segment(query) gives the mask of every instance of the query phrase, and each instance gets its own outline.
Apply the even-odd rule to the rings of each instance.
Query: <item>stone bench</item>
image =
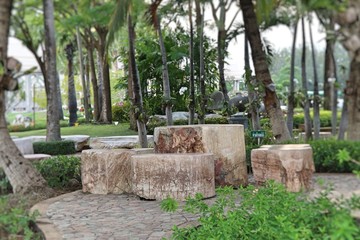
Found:
[[[307,190],[311,188],[312,182],[312,176],[315,169],[313,159],[313,154],[311,146],[308,144],[287,144],[285,145],[264,145],[257,149],[253,149],[251,153],[251,161],[254,177],[256,182],[261,184],[268,180],[274,180],[285,185],[288,191],[294,192],[298,192],[301,190]]]
[[[133,155],[132,158],[132,183],[133,193],[146,199],[153,199],[160,200],[171,197],[181,201],[185,200],[189,196],[195,196],[196,193],[201,193],[206,198],[215,196],[214,165],[214,160],[215,158],[213,154],[196,154],[155,154]]]
[[[153,153],[153,149],[131,149],[133,150],[125,149],[92,149],[82,151],[81,156],[81,168],[82,188],[83,192],[89,192],[95,194],[108,194],[113,193],[117,194],[124,193],[132,193],[131,180],[131,156],[136,154]]]
[[[156,127],[154,133],[154,137],[155,153],[211,153],[216,156],[215,163],[215,186],[233,186],[235,187],[246,186],[248,183],[247,170],[245,149],[244,128],[242,125],[236,124],[216,124],[212,125],[190,125],[178,126]]]

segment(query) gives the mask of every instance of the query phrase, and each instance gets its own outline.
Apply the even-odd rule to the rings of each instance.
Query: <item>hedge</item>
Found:
[[[72,154],[76,153],[74,141],[66,140],[62,141],[58,141],[44,142],[34,142],[33,145],[34,152],[35,154],[42,153],[40,154],[59,155],[63,155]]]

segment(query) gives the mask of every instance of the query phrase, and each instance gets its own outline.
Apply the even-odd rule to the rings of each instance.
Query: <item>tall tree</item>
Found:
[[[193,5],[192,0],[188,0],[189,14],[189,22],[190,30],[189,28],[190,33],[189,48],[189,64],[190,74],[189,78],[190,86],[190,93],[189,112],[189,124],[194,124],[195,112],[195,89],[194,68],[194,35],[193,26],[192,13]]]
[[[310,40],[312,56],[313,69],[314,73],[314,87],[313,104],[313,108],[314,114],[313,118],[314,130],[314,139],[318,139],[319,138],[320,130],[320,108],[319,110],[320,104],[319,88],[318,79],[317,66],[316,57],[315,50],[316,52],[314,45],[310,18],[309,21],[309,28]]]
[[[64,49],[68,63],[68,100],[69,120],[69,126],[74,126],[76,121],[77,121],[77,107],[76,94],[74,80],[74,70],[73,61],[75,49],[75,47],[72,41],[70,41],[65,47],[65,49]]]
[[[310,115],[310,103],[308,95],[308,83],[306,75],[306,45],[305,28],[304,17],[301,18],[302,34],[302,54],[301,61],[302,89],[302,93],[304,98],[303,102],[304,106],[304,112],[305,132],[305,139],[308,140],[312,138],[312,127]]]
[[[26,159],[22,155],[11,138],[7,129],[7,125],[5,117],[5,91],[7,90],[14,91],[17,87],[17,81],[14,77],[14,74],[18,72],[21,66],[19,62],[13,59],[7,59],[8,36],[12,4],[12,0],[0,0],[0,78],[0,157],[0,168],[2,168],[10,182],[15,193],[28,193],[41,190],[48,193],[52,192],[48,188],[46,182],[41,175],[41,174],[36,171],[31,163]]]
[[[49,94],[47,94],[47,126],[46,141],[61,141],[59,118],[59,99],[57,95],[59,85],[58,82],[59,80],[57,76],[56,61],[56,44],[55,37],[54,14],[54,8],[52,0],[43,0],[44,21],[45,37],[45,51],[46,73],[46,79],[47,83],[45,86]]]
[[[227,47],[227,42],[228,34],[237,16],[240,11],[240,8],[234,15],[228,26],[226,26],[226,18],[227,14],[231,7],[233,3],[237,2],[233,0],[219,0],[216,7],[213,0],[210,1],[213,16],[218,32],[217,40],[218,60],[219,77],[220,89],[224,95],[225,105],[228,110],[228,115],[230,112],[228,104],[229,100],[228,91],[226,86],[225,75],[225,55]]]
[[[139,140],[141,147],[146,148],[148,145],[147,139],[146,120],[146,114],[144,110],[143,103],[142,94],[138,70],[135,58],[135,25],[133,22],[133,15],[135,11],[134,9],[135,5],[134,1],[124,0],[118,0],[115,10],[110,23],[110,29],[109,42],[113,41],[115,32],[117,31],[127,23],[128,36],[129,52],[129,61],[131,66],[130,70],[131,70],[132,83],[134,96],[133,101],[133,105],[135,109],[135,118],[137,122]]]
[[[360,141],[360,109],[359,111],[360,101],[360,44],[358,44],[360,41],[360,2],[356,0],[349,0],[346,10],[338,14],[336,19],[337,23],[341,26],[342,39],[342,43],[344,47],[349,53],[351,61],[350,68],[350,74],[347,86],[345,93],[347,98],[348,116],[348,132],[347,136],[349,140]]]
[[[252,52],[252,57],[254,65],[256,77],[258,81],[262,83],[265,93],[264,100],[265,107],[270,120],[272,126],[272,130],[273,134],[277,141],[283,141],[288,140],[291,138],[287,127],[284,118],[284,116],[281,110],[279,101],[275,90],[275,86],[271,78],[268,66],[262,44],[258,25],[255,13],[253,4],[251,0],[240,0],[241,9],[242,9],[245,28],[246,33],[249,39],[250,44]]]
[[[162,62],[163,87],[165,106],[165,110],[167,122],[167,125],[171,125],[173,124],[172,113],[172,102],[170,93],[171,93],[169,78],[167,58],[166,53],[166,49],[164,43],[163,36],[161,28],[161,22],[158,16],[157,10],[161,2],[161,0],[153,0],[149,8],[149,13],[151,14],[152,22],[157,32],[161,54]]]

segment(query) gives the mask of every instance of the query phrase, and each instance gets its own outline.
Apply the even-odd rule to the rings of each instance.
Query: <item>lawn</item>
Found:
[[[95,137],[116,136],[137,135],[137,132],[129,129],[129,123],[123,123],[118,125],[106,125],[80,124],[79,126],[71,127],[61,127],[61,135],[88,135],[91,137]],[[20,132],[10,132],[11,136],[23,137],[32,136],[46,136],[46,129],[39,129],[41,130],[36,130]]]

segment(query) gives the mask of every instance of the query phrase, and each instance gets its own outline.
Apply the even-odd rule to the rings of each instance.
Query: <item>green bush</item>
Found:
[[[112,106],[112,120],[120,122],[120,123],[129,122],[129,114],[131,106],[131,104],[129,101],[125,101],[120,104],[116,104]]]
[[[153,134],[156,127],[166,126],[166,121],[158,119],[159,118],[153,118],[147,122],[147,128],[148,134]],[[228,124],[228,119],[225,117],[220,117],[218,118],[209,118],[205,119],[205,124]],[[188,125],[188,120],[182,119],[180,120],[175,120],[173,123],[173,125]],[[195,124],[197,124],[197,120],[195,120]]]
[[[341,163],[337,158],[337,153],[338,155],[339,150],[347,150],[352,158],[358,160],[360,159],[360,142],[349,141],[327,140],[314,140],[309,142],[313,150],[313,154],[316,172],[324,172],[341,173],[345,172],[346,173],[350,173],[355,170],[360,170],[360,167],[354,163],[350,162],[345,162]]]
[[[73,187],[77,184],[80,184],[81,180],[81,175],[80,171],[81,161],[79,157],[67,156],[57,156],[38,162],[34,163],[34,165],[44,178],[47,182],[50,187],[55,188],[62,188]]]
[[[202,201],[202,197],[200,193],[194,198],[188,199],[185,206],[185,210],[199,216],[198,222],[201,224],[196,227],[181,228],[177,226],[173,227],[173,231],[172,239],[195,239],[199,240],[206,239],[325,239],[359,239],[355,236],[360,236],[360,229],[356,221],[351,215],[351,210],[360,208],[360,198],[354,196],[350,201],[340,200],[337,202],[332,202],[328,197],[326,192],[312,200],[308,200],[307,196],[299,193],[293,193],[289,192],[281,185],[274,182],[268,182],[265,186],[258,189],[252,186],[239,190],[239,197],[233,189],[229,187],[217,189],[217,199],[214,204],[208,205]],[[164,209],[173,211],[172,207],[176,207],[176,204],[170,204],[168,198],[166,202],[160,206]],[[237,204],[238,200],[241,196],[241,204]]]
[[[331,111],[323,110],[321,110],[320,113],[320,126],[323,127],[331,127],[331,123],[332,113]],[[304,124],[304,113],[302,112],[303,113],[298,113],[294,114],[294,119],[293,117],[294,124],[294,128],[299,128],[300,123],[301,124]],[[337,119],[337,123],[341,122],[340,121],[341,116],[340,112],[338,112]],[[311,116],[312,121],[313,119],[313,112],[311,112],[310,114]]]
[[[41,142],[34,142],[33,145],[34,153],[37,154],[39,153],[53,155],[62,155],[73,154],[77,151],[75,149],[75,145],[74,141],[66,140],[65,141],[61,141]]]
[[[35,212],[31,214],[26,210],[24,206],[20,205],[15,207],[10,207],[9,201],[7,197],[0,197],[0,239],[19,239],[19,235],[23,236],[21,239],[30,240],[41,239],[40,235],[33,232],[30,227],[30,223],[34,222],[39,213]]]

